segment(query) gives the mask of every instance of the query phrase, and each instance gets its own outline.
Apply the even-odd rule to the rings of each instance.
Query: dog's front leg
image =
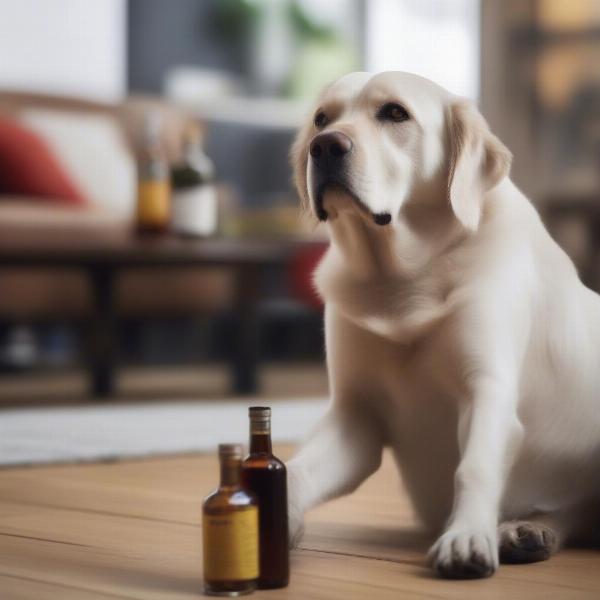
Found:
[[[288,494],[290,542],[293,547],[298,544],[303,532],[303,516],[307,510],[325,501],[351,492],[380,466],[383,446],[380,433],[372,418],[364,411],[355,407],[337,406],[330,409],[320,422],[312,435],[303,446],[295,457],[287,463],[288,473]]]
[[[472,389],[472,397],[460,407],[458,432],[460,460],[455,476],[454,503],[453,510],[446,530],[431,549],[429,555],[431,563],[440,575],[450,578],[475,578],[490,576],[498,566],[497,526],[499,506],[507,472],[521,437],[521,426],[516,415],[516,395],[514,387],[498,379],[486,378],[477,381]]]

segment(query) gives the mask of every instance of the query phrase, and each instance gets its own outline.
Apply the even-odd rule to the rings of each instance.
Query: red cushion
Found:
[[[313,282],[313,275],[314,271],[321,260],[327,248],[328,244],[325,243],[321,244],[315,244],[308,247],[299,249],[291,259],[289,267],[291,294],[299,300],[314,308],[322,308],[323,303],[316,291]]]
[[[73,181],[47,144],[40,136],[13,120],[0,117],[0,194],[24,195],[44,199],[50,199],[72,205],[83,206],[87,204],[86,198]]]

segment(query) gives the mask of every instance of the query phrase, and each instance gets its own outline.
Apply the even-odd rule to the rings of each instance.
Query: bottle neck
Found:
[[[255,420],[251,418],[250,423],[250,437],[249,452],[251,455],[255,454],[272,455],[271,429],[270,418],[265,419],[265,418]]]
[[[272,445],[270,433],[251,433],[250,438],[250,443],[249,452],[251,455],[256,454],[261,454],[272,455]]]
[[[203,183],[209,183],[214,179],[215,171],[213,163],[205,153],[200,143],[191,141],[186,143],[184,146],[183,155],[183,161],[184,165],[196,171],[202,177]]]
[[[183,152],[183,156],[186,162],[191,163],[197,155],[199,150],[199,145],[195,141],[191,140],[187,140],[184,144]]]
[[[220,488],[234,488],[240,486],[240,476],[241,462],[238,458],[234,460],[230,459],[221,459],[220,466]]]

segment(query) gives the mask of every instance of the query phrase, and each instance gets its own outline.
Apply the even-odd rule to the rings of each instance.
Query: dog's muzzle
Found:
[[[314,137],[310,145],[309,151],[313,165],[313,183],[316,201],[315,211],[319,220],[326,221],[329,215],[323,205],[324,193],[329,186],[338,186],[344,189],[362,209],[372,215],[374,222],[378,225],[388,225],[391,221],[391,215],[387,213],[373,214],[360,199],[353,192],[348,180],[348,161],[353,149],[353,144],[351,139],[343,133],[338,131],[332,131],[319,134]]]

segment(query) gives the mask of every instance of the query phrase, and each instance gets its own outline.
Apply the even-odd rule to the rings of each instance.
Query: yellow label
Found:
[[[253,506],[246,509],[223,515],[204,515],[203,524],[204,578],[210,580],[246,580],[258,578],[259,572],[258,535],[258,508]]]
[[[168,221],[170,213],[170,192],[168,180],[148,180],[138,182],[137,218],[140,223],[162,224]]]

